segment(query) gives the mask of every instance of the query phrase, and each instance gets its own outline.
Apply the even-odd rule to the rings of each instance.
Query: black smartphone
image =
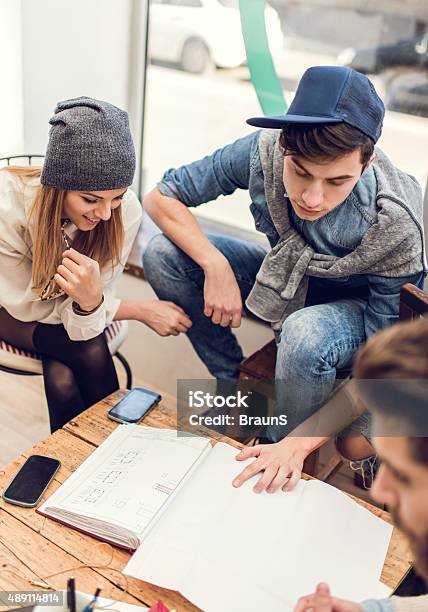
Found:
[[[35,507],[60,466],[60,461],[56,459],[44,456],[36,455],[32,455],[26,461],[14,477],[4,492],[2,496],[5,501],[17,505],[27,507]]]
[[[157,393],[141,387],[137,387],[133,389],[123,398],[107,413],[108,417],[116,421],[124,423],[138,423],[152,408],[158,404],[161,399],[161,395]]]

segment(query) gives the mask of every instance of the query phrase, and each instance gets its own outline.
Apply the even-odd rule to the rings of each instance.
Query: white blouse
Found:
[[[4,307],[12,317],[25,322],[37,321],[49,324],[63,324],[71,340],[87,340],[100,334],[112,322],[121,302],[115,295],[115,288],[129,255],[141,222],[142,207],[134,192],[128,189],[121,204],[122,216],[125,233],[123,248],[119,264],[113,268],[107,265],[101,274],[104,298],[104,302],[96,312],[90,315],[82,316],[74,313],[72,307],[72,298],[65,295],[43,302],[32,289],[32,233],[29,224],[29,214],[40,182],[39,178],[26,179],[5,171],[0,171],[0,307]],[[65,233],[72,239],[77,230],[76,226],[71,222],[65,226]],[[29,238],[27,231],[29,226]]]

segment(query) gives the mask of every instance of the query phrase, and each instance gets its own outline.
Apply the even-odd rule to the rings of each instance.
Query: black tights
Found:
[[[103,333],[87,341],[71,341],[62,325],[54,325],[35,322],[22,322],[13,318],[4,308],[0,308],[0,338],[19,348],[40,353],[42,359],[45,391],[46,395],[52,432],[58,429],[85,409],[119,388],[116,371]]]

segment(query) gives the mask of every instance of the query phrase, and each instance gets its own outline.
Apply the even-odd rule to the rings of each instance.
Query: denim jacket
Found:
[[[249,190],[251,202],[250,209],[255,221],[256,229],[265,234],[271,246],[275,246],[279,238],[267,206],[263,173],[259,151],[260,129],[220,149],[198,161],[165,172],[158,186],[162,194],[177,199],[190,207],[196,206],[214,200],[220,195],[231,195],[237,188]],[[355,249],[368,229],[375,223],[377,218],[376,201],[376,180],[373,170],[369,167],[357,183],[349,196],[342,204],[320,219],[312,222],[297,217],[285,193],[284,197],[293,226],[318,253],[342,257]],[[374,275],[355,275],[338,279],[323,279],[311,277],[308,294],[307,304],[343,297],[359,297],[367,300],[365,315],[365,329],[367,338],[398,319],[400,286],[409,281],[422,289],[424,276],[424,267],[421,259],[421,272],[405,277],[386,277]]]

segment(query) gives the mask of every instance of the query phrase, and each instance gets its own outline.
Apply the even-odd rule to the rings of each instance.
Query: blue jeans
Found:
[[[277,411],[287,415],[287,434],[321,408],[334,390],[337,370],[350,367],[354,356],[360,346],[365,342],[364,313],[366,302],[362,299],[344,299],[306,307],[290,315],[283,324],[278,348],[275,377]],[[280,430],[271,429],[267,436],[275,440],[283,437]],[[328,435],[329,431],[320,431],[318,435]]]
[[[365,340],[364,318],[365,300],[356,298],[339,300],[306,307],[290,315],[283,324],[278,349],[275,378],[280,382],[277,392],[277,404],[288,417],[288,432],[320,408],[332,392],[336,378],[336,368],[343,368],[351,365],[354,354]],[[187,335],[195,350],[213,376],[221,379],[238,377],[240,364],[243,359],[243,353],[231,329],[214,324],[204,314],[204,272],[196,263],[161,233],[152,238],[143,256],[143,264],[145,276],[160,299],[171,301],[182,307],[194,323]],[[264,247],[233,238],[209,235],[209,239],[228,260],[236,277],[244,304],[255,281],[256,275],[266,254]],[[273,438],[284,437],[279,434],[270,433]]]

